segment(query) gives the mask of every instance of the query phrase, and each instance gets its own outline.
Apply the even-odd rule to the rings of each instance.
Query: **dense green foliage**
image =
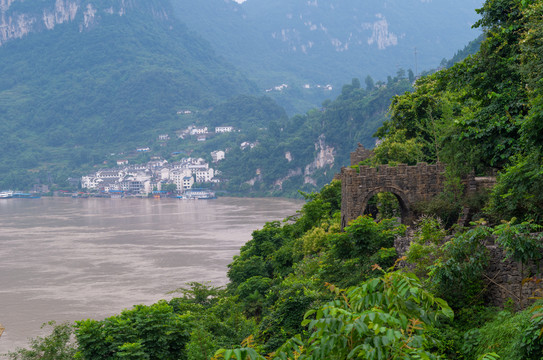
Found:
[[[465,59],[469,56],[475,54],[479,50],[481,42],[484,40],[485,36],[486,35],[482,34],[481,35],[464,47],[464,49],[457,51],[453,57],[449,59],[442,59],[441,66],[448,68]]]
[[[378,201],[381,214],[375,219],[363,215],[340,229],[341,183],[333,181],[318,193],[303,194],[308,201],[297,215],[282,221],[270,222],[255,232],[229,266],[226,290],[195,283],[181,290],[183,296],[149,306],[138,306],[102,321],[87,320],[76,323],[78,359],[113,358],[147,359],[154,358],[205,359],[443,359],[460,360],[541,359],[543,355],[543,315],[540,302],[522,310],[532,299],[523,299],[522,288],[528,281],[541,294],[540,268],[525,269],[542,261],[541,222],[543,213],[541,183],[543,123],[540,119],[543,5],[539,0],[488,0],[479,11],[485,35],[478,53],[451,67],[417,80],[415,91],[394,97],[390,109],[391,117],[377,133],[383,141],[367,164],[427,161],[448,163],[445,192],[420,208],[427,215],[411,228],[412,241],[405,257],[398,259],[393,240],[406,235],[406,227],[383,215],[385,196]],[[335,137],[325,129],[339,118],[347,130],[356,116],[364,117],[351,98],[368,105],[371,95],[403,83],[400,74],[385,87],[372,91],[373,79],[366,79],[367,90],[360,89],[360,81],[354,79],[335,102],[324,103],[324,109],[291,119],[280,125],[296,134],[297,127],[312,125],[329,140]],[[488,307],[485,302],[490,258],[501,255],[504,260],[518,261],[521,277],[511,276],[519,292],[506,291],[511,297],[502,310]],[[469,173],[481,175],[499,170],[498,181],[488,198],[464,199],[461,178]],[[483,219],[471,222],[468,228],[454,225],[453,213],[476,203]],[[47,347],[49,337],[33,342],[32,349]],[[275,129],[275,144],[281,143],[281,127]],[[70,349],[65,336],[57,343]],[[20,349],[16,356],[30,353]],[[399,262],[407,266],[397,270]],[[445,214],[443,221],[435,216]],[[24,359],[38,358],[39,354]]]
[[[80,350],[79,355],[85,359],[108,359],[116,357],[134,358],[138,353],[138,358],[157,359],[175,359],[184,355],[184,348],[190,337],[189,322],[186,318],[191,315],[180,316],[176,314],[172,306],[163,301],[150,306],[138,305],[132,309],[123,311],[120,315],[111,317],[102,321],[88,320],[76,322],[76,335]]]
[[[278,113],[273,121],[266,123],[267,131],[253,131],[242,134],[245,141],[258,142],[257,146],[251,149],[242,150],[237,146],[228,152],[225,160],[217,166],[230,181],[222,188],[230,192],[244,194],[250,193],[295,196],[300,189],[304,191],[314,191],[330,181],[335,173],[339,172],[340,166],[349,163],[349,155],[359,142],[371,148],[374,141],[371,136],[386,118],[386,113],[391,97],[411,90],[411,84],[402,71],[387,84],[380,83],[369,89],[361,88],[359,79],[353,79],[352,83],[344,86],[341,94],[334,101],[326,100],[320,110],[314,109],[303,115],[297,115],[289,119]],[[326,164],[321,168],[307,166],[313,162],[320,152],[325,150],[333,151],[333,163]],[[304,176],[310,176],[315,182],[306,182]],[[250,185],[252,179],[254,184]]]
[[[465,175],[471,172],[482,175],[498,170],[500,175],[487,209],[494,219],[517,217],[522,218],[540,218],[543,213],[541,194],[541,121],[539,117],[541,52],[540,34],[541,30],[541,3],[536,1],[488,1],[479,11],[481,18],[475,25],[484,29],[485,34],[478,53],[447,69],[417,80],[415,92],[393,98],[391,109],[391,119],[376,133],[385,140],[387,148],[399,147],[403,151],[387,152],[378,161],[410,161],[445,162],[452,177]]]
[[[49,360],[68,360],[73,359],[78,349],[72,341],[73,327],[70,323],[57,324],[53,321],[43,325],[54,327],[48,336],[31,339],[28,349],[20,349],[15,352],[11,352],[7,354],[7,358],[13,360],[34,360],[38,359]]]
[[[425,350],[428,339],[424,333],[434,326],[440,316],[452,318],[453,314],[446,302],[423,290],[415,275],[392,272],[365,282],[359,286],[342,291],[330,285],[330,289],[343,297],[328,303],[316,310],[310,310],[305,315],[303,324],[307,324],[311,335],[307,342],[295,346],[296,352],[300,354],[299,359],[346,359],[353,358],[376,359],[403,358],[435,358],[432,354]],[[284,352],[285,346],[278,351],[279,358]]]
[[[72,22],[58,25],[52,30],[31,34],[21,39],[3,44],[0,48],[0,58],[3,65],[0,69],[0,131],[2,135],[0,167],[0,188],[15,187],[28,190],[35,183],[63,183],[74,169],[103,163],[109,153],[133,150],[166,129],[178,129],[176,112],[186,107],[205,108],[238,94],[253,94],[256,88],[233,67],[215,55],[209,44],[189,31],[184,25],[173,19],[154,18],[151,10],[156,7],[167,13],[172,11],[166,1],[133,1],[124,16],[110,15],[101,17],[95,26],[79,31],[79,17]],[[102,7],[110,6],[105,1]]]
[[[253,128],[267,128],[287,120],[287,116],[283,108],[277,105],[277,103],[268,97],[261,97],[257,98],[252,96],[242,95],[231,99],[214,107],[209,113],[204,114],[200,120],[204,125],[212,127],[230,125],[247,132]]]

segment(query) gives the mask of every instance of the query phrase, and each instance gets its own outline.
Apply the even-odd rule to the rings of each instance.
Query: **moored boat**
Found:
[[[190,200],[211,199],[216,199],[216,196],[214,192],[210,190],[206,189],[189,189],[191,190],[186,190],[184,194],[180,197],[178,195],[178,198]]]
[[[13,192],[12,195],[13,198],[18,198],[33,199],[42,197],[39,194],[35,193],[29,193],[17,192]]]
[[[5,199],[14,197],[13,196],[13,191],[3,191],[1,192],[0,193],[0,199]]]

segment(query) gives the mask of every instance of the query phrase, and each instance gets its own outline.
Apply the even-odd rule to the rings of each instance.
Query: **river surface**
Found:
[[[43,323],[52,320],[59,322],[91,318],[98,319],[113,315],[136,304],[150,304],[160,299],[170,299],[173,295],[166,294],[190,281],[210,282],[214,285],[225,285],[227,266],[242,245],[250,239],[252,231],[262,228],[266,221],[279,220],[293,214],[301,208],[302,202],[283,199],[220,198],[215,200],[93,199],[43,198],[39,199],[0,199],[0,322],[6,329],[0,340],[0,354],[27,345],[27,338],[48,334],[51,329],[39,330]]]

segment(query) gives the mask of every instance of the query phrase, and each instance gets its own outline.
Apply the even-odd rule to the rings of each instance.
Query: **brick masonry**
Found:
[[[443,191],[445,180],[445,165],[441,163],[433,164],[419,163],[414,166],[400,164],[396,166],[382,165],[377,167],[359,166],[358,171],[351,167],[343,167],[340,173],[334,178],[342,181],[342,199],[341,210],[342,228],[346,226],[348,222],[363,214],[370,199],[375,195],[382,192],[389,192],[395,195],[398,200],[401,209],[402,223],[409,225],[416,219],[412,208],[416,203],[429,200]],[[491,189],[496,183],[496,176],[482,177],[477,177],[470,175],[463,179],[465,195],[473,194],[484,189]],[[358,164],[372,155],[372,151],[364,148],[360,143],[357,149],[350,154],[351,166]],[[467,225],[470,216],[469,209],[467,208],[460,214],[459,225]]]

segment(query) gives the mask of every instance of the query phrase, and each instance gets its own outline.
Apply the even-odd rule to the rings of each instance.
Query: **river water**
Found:
[[[215,285],[225,285],[227,266],[245,242],[250,240],[252,231],[261,228],[266,221],[280,220],[300,209],[302,202],[283,199],[220,198],[215,200],[135,199],[93,199],[44,198],[40,199],[0,199],[0,322],[6,329],[0,340],[0,354],[26,345],[28,338],[45,334],[39,329],[43,323],[52,320],[59,322],[79,320],[88,318],[99,319],[115,314],[135,304],[150,304],[160,299],[171,298],[167,293],[191,281],[210,282]]]

